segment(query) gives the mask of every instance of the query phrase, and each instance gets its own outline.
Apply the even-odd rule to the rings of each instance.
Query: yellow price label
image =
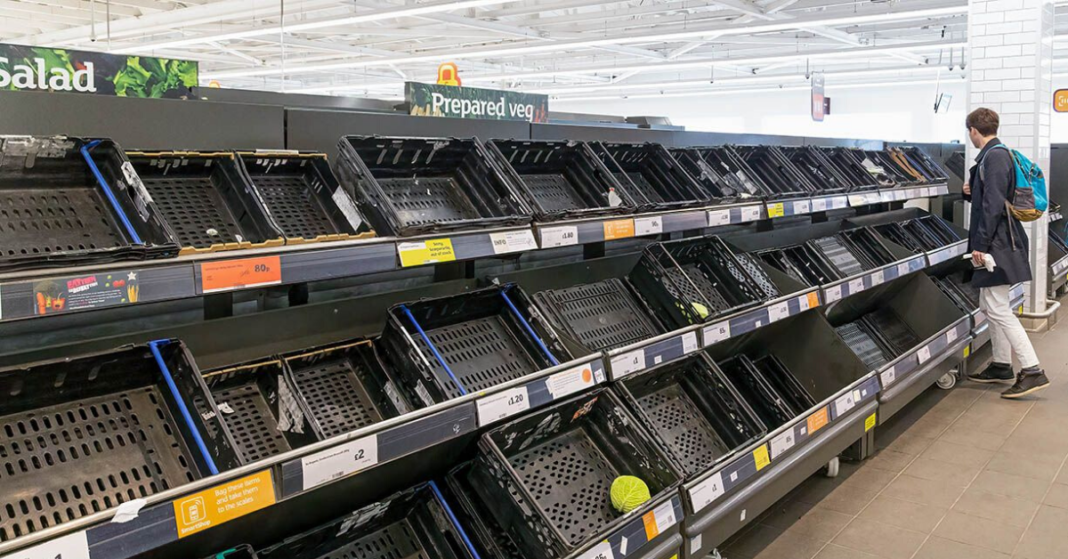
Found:
[[[783,217],[784,215],[784,203],[775,203],[767,206],[768,214],[768,218]]]
[[[817,292],[812,292],[807,295],[809,308],[814,308],[819,306],[819,298]]]
[[[965,347],[963,351],[963,357],[965,358],[969,357],[970,353],[970,345],[969,345]]]
[[[865,423],[865,432],[870,431],[876,425],[877,419],[877,412],[872,414],[866,418]]]
[[[770,457],[767,445],[763,445],[754,451],[753,450],[753,455],[757,471],[760,471],[764,468],[770,465]]]
[[[451,239],[444,238],[442,239],[431,239],[424,241],[398,243],[397,248],[402,267],[420,266],[428,264],[455,261],[456,257]]]

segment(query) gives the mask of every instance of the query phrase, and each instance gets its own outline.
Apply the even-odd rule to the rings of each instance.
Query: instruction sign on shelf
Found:
[[[208,293],[219,292],[281,284],[282,279],[281,272],[281,262],[279,256],[262,257],[233,260],[207,261],[200,264],[202,293]]]
[[[440,239],[430,239],[423,241],[398,243],[397,248],[402,267],[408,267],[455,261],[456,257],[451,238],[446,238]]]
[[[270,470],[263,471],[190,495],[178,499],[173,502],[178,537],[183,538],[275,504],[275,491]]]

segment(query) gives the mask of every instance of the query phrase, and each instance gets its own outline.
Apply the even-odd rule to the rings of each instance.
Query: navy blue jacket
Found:
[[[1025,230],[1019,221],[1009,216],[1005,206],[1015,187],[1015,168],[1009,149],[993,148],[1002,142],[995,137],[980,152],[976,159],[977,164],[971,168],[969,182],[972,194],[964,199],[971,201],[969,240],[969,250],[992,254],[996,265],[994,272],[987,272],[984,267],[973,272],[972,283],[977,287],[990,287],[1032,280],[1028,251],[1029,245]]]

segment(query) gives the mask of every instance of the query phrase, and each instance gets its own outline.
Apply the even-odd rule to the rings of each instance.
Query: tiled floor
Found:
[[[1047,333],[1033,336],[1036,349],[1054,385],[1030,400],[1010,401],[999,398],[1003,386],[963,382],[950,392],[931,388],[877,433],[878,454],[859,464],[843,464],[836,480],[815,475],[724,546],[723,559],[1035,559],[1068,558],[1068,381],[1068,325],[1062,324]]]

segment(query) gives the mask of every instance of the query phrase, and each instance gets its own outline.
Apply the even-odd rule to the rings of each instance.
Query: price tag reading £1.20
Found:
[[[484,426],[496,421],[526,411],[531,407],[527,388],[524,385],[506,390],[496,394],[480,398],[476,401],[479,425]]]

